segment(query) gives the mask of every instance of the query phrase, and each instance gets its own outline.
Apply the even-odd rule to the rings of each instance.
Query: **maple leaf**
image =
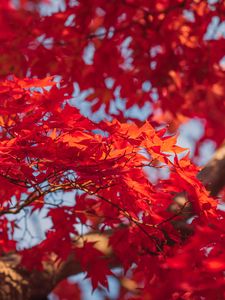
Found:
[[[67,280],[64,280],[58,284],[56,288],[51,292],[58,297],[59,297],[59,300],[64,300],[79,299],[81,294],[81,292],[79,286],[75,283],[73,283]]]
[[[107,276],[112,274],[112,273],[109,269],[106,259],[103,257],[101,252],[97,250],[94,246],[94,243],[86,242],[83,247],[76,250],[76,254],[79,258],[80,259],[83,270],[83,271],[88,272],[87,273],[86,277],[90,278],[92,283],[93,291],[97,288],[100,284],[105,287],[108,288],[108,283]]]

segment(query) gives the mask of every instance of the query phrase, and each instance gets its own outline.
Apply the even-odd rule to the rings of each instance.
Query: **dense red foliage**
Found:
[[[0,211],[0,248],[2,255],[16,249],[22,256],[22,265],[28,269],[41,268],[52,252],[56,254],[58,261],[64,261],[73,250],[91,281],[94,289],[100,286],[108,287],[107,276],[113,274],[113,260],[117,259],[126,276],[135,281],[140,293],[138,297],[121,287],[119,299],[211,299],[225,299],[225,253],[225,213],[217,209],[217,199],[211,198],[203,185],[196,177],[199,170],[188,158],[187,151],[176,145],[176,136],[169,135],[183,122],[191,118],[198,117],[204,121],[205,131],[202,141],[210,137],[217,145],[224,139],[225,85],[223,58],[225,51],[225,43],[219,25],[225,20],[225,1],[177,0],[120,0],[110,1],[98,0],[66,1],[60,11],[51,12],[52,4],[47,1],[21,1],[14,6],[9,0],[2,0],[0,6],[0,74],[1,78],[0,87],[0,188],[1,192]],[[25,249],[19,247],[14,231],[20,224],[21,212],[29,207],[27,218],[32,218],[32,213],[45,211],[52,223],[44,239],[33,246]],[[89,231],[110,232],[110,242],[114,255],[105,259],[92,243],[85,243],[83,248],[74,248],[74,241],[81,236],[80,223]],[[83,97],[91,103],[92,117],[102,105],[109,119],[97,123],[81,115],[74,94],[81,98],[80,92],[84,92]],[[142,107],[150,102],[148,120],[128,122],[127,109],[135,105]],[[79,298],[80,292],[77,285],[74,290],[64,281],[69,294],[65,299]],[[61,190],[70,200],[58,202],[51,199]],[[179,196],[187,199],[182,204],[174,200]],[[118,98],[123,98],[125,108],[121,109]],[[212,31],[212,24],[216,19],[218,23]],[[56,292],[61,298],[62,292],[59,287]],[[71,190],[76,192],[71,201]]]

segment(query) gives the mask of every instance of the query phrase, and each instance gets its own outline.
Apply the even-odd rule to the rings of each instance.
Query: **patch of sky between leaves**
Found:
[[[136,104],[131,107],[132,108],[126,109],[126,99],[121,98],[120,92],[121,88],[122,87],[117,87],[115,90],[114,94],[115,98],[115,101],[111,101],[110,106],[110,114],[112,114],[117,115],[121,110],[124,114],[125,118],[129,119],[130,118],[134,118],[138,119],[142,121],[146,120],[152,113],[153,111],[152,104],[149,102],[145,102],[145,104],[141,107]],[[150,81],[145,81],[142,86],[142,88],[144,92],[148,92],[150,91],[152,86],[151,85]]]
[[[186,123],[182,124],[179,129],[179,134],[177,142],[179,146],[190,149],[190,154],[193,155],[195,148],[195,143],[202,137],[204,132],[204,128],[202,122],[198,119],[192,119]]]
[[[164,166],[162,167],[164,168],[150,167],[146,166],[148,167],[144,167],[143,170],[148,179],[152,184],[156,184],[158,181],[159,180],[165,179],[165,180],[169,178],[170,174],[170,171],[168,167]]]
[[[28,48],[32,50],[35,50],[41,45],[47,49],[49,50],[52,49],[54,41],[54,39],[55,38],[51,37],[46,38],[46,34],[43,34],[39,36],[31,42],[29,44]]]
[[[193,156],[195,149],[196,142],[203,136],[204,132],[204,124],[202,120],[195,118],[190,120],[186,123],[181,125],[179,129],[179,133],[177,143],[179,146],[190,149],[190,157],[194,157]],[[201,146],[199,152],[200,150],[200,157],[201,158],[196,161],[195,162],[199,165],[204,165],[211,157],[215,150],[215,145],[212,141],[208,140],[206,140]]]
[[[43,16],[49,16],[53,14],[61,11],[65,11],[66,8],[65,1],[61,0],[50,0],[49,3],[45,4],[42,4],[40,7],[40,14]]]
[[[223,71],[225,71],[225,54],[224,56],[220,61],[219,63]]]
[[[93,63],[94,56],[95,52],[95,48],[93,43],[91,41],[85,48],[83,54],[83,59],[86,65],[92,65]]]
[[[138,119],[142,121],[146,120],[148,117],[152,112],[152,105],[150,102],[146,102],[142,107],[140,107],[136,104],[131,107],[132,108],[126,109],[126,99],[124,99],[120,97],[120,87],[117,87],[115,91],[115,100],[110,102],[110,114],[114,114],[115,115],[119,114],[120,111],[122,111],[125,117],[125,118],[129,119],[130,118],[134,118]]]
[[[71,14],[71,16],[70,14],[64,24],[66,27],[70,27],[75,26],[75,14]]]
[[[17,248],[20,249],[29,248],[38,244],[45,239],[46,233],[48,230],[52,228],[52,221],[50,217],[46,217],[50,208],[54,208],[55,205],[62,205],[70,207],[74,206],[75,200],[76,195],[83,193],[78,190],[74,190],[76,191],[72,191],[64,193],[60,191],[46,195],[44,201],[46,205],[43,209],[33,211],[31,215],[32,206],[28,207],[21,211],[16,215],[7,215],[8,220],[12,221],[16,219],[20,227],[15,227],[14,233],[14,237],[17,241]],[[80,228],[75,228],[80,232],[81,232]],[[17,200],[11,199],[15,202]]]
[[[212,17],[211,23],[210,23],[204,36],[204,39],[207,40],[213,40],[217,39],[221,37],[225,37],[225,21],[221,22],[220,18],[217,16],[213,16],[215,17]]]
[[[183,12],[183,14],[187,21],[192,22],[196,21],[195,20],[195,17],[193,11],[185,9]]]
[[[111,120],[113,118],[106,114],[105,109],[105,105],[101,105],[100,109],[96,113],[92,114],[91,107],[95,102],[91,103],[85,100],[87,96],[93,93],[94,89],[89,89],[85,91],[81,91],[78,83],[74,83],[74,92],[71,100],[70,101],[70,105],[75,107],[79,109],[82,115],[89,118],[93,121],[98,122],[104,119]],[[146,102],[141,108],[137,105],[132,106],[130,109],[126,110],[126,99],[121,98],[120,93],[120,87],[117,87],[114,92],[115,100],[110,102],[110,111],[109,109],[110,114],[118,115],[119,111],[124,112],[124,116],[129,119],[130,118],[136,118],[142,121],[148,118],[148,117],[153,111],[151,102]],[[114,84],[114,79],[109,77],[105,81],[106,87],[109,88]],[[146,90],[150,89],[151,85],[149,81],[145,81],[142,88]],[[94,100],[98,102],[98,99]]]
[[[124,40],[121,44],[119,48],[120,48],[121,56],[123,57],[124,61],[120,66],[121,68],[125,70],[129,70],[132,69],[133,57],[132,59],[133,50],[130,48],[129,47],[132,41],[132,39],[129,35],[128,37],[124,39]]]
[[[71,106],[78,108],[80,112],[83,116],[87,117],[93,121],[98,122],[104,119],[110,119],[108,115],[105,112],[105,105],[102,105],[99,110],[95,113],[93,115],[91,108],[91,106],[96,103],[94,102],[90,102],[86,100],[87,97],[95,91],[91,88],[84,91],[81,91],[78,83],[74,82],[74,91],[72,97],[69,102]]]
[[[41,241],[45,239],[45,234],[52,226],[52,222],[50,218],[46,218],[47,213],[48,209],[43,209],[36,211],[34,211],[32,215],[30,215],[31,211],[31,207],[27,207],[16,215],[8,215],[7,218],[8,220],[12,221],[16,219],[19,226],[14,228],[14,235],[13,233],[14,238],[17,242],[17,249],[20,250],[25,248],[29,248],[40,243]]]
[[[211,5],[213,5],[219,2],[221,0],[208,0],[208,3]]]
[[[48,3],[35,4],[31,2],[26,5],[26,9],[29,10],[33,10],[33,9],[38,7],[40,11],[41,16],[49,16],[53,14],[61,11],[65,11],[66,8],[64,0],[49,0]],[[16,8],[17,9],[19,9],[21,5],[20,4],[20,0],[11,0],[12,6]],[[70,1],[72,7],[72,3],[73,1],[76,5],[78,2],[74,0],[72,1]]]

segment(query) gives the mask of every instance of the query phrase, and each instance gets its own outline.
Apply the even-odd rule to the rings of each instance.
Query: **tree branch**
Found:
[[[225,185],[225,142],[223,142],[223,143],[216,151],[211,159],[204,168],[200,171],[198,175],[198,179],[203,183],[210,192],[212,196],[217,196],[218,194],[222,189]]]
[[[47,299],[47,296],[56,285],[62,280],[70,276],[83,272],[79,262],[73,254],[70,255],[67,260],[60,265],[56,265],[54,258],[44,265],[44,271],[33,271],[31,272],[21,269],[20,264],[20,255],[11,253],[0,258],[0,299],[9,300],[36,300]],[[225,185],[225,143],[223,143],[221,147],[216,151],[212,158],[203,169],[199,172],[198,177],[211,193],[211,195],[216,196]],[[95,248],[102,252],[103,255],[107,257],[112,257],[113,253],[111,248],[109,245],[109,238],[111,234],[111,230],[104,233],[94,232],[85,235],[76,242],[75,242],[74,247],[82,247],[85,241],[95,242]],[[179,194],[175,199],[175,203],[180,205],[182,207],[187,200],[185,195]],[[115,260],[115,264],[109,267],[114,267],[118,265]],[[188,213],[190,212],[188,207]]]

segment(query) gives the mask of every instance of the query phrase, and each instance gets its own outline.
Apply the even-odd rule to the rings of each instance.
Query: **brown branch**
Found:
[[[78,260],[71,254],[66,261],[60,264],[56,263],[55,257],[54,253],[49,257],[49,261],[43,265],[43,271],[37,271],[35,270],[30,272],[20,268],[20,256],[14,253],[10,253],[0,258],[0,299],[9,300],[36,300],[47,299],[46,297],[59,282],[69,276],[78,274],[83,271]],[[108,257],[112,256],[112,250],[109,244],[109,238],[112,232],[108,231],[103,234],[97,232],[93,232],[85,235],[76,240],[74,244],[74,248],[83,246],[85,242],[95,242],[94,247],[102,253],[104,257]],[[116,267],[116,262],[114,263],[110,267]]]
[[[225,141],[216,151],[211,159],[203,169],[199,172],[198,177],[210,192],[212,196],[217,196],[220,191],[222,190],[225,185]]]
[[[69,276],[78,274],[82,272],[82,269],[79,262],[73,254],[70,255],[67,260],[59,265],[55,263],[54,255],[49,260],[49,262],[44,265],[44,270],[40,272],[36,271],[31,272],[21,269],[20,264],[20,255],[10,253],[0,258],[0,299],[11,300],[36,300],[47,299],[46,297],[59,282]],[[198,177],[213,195],[217,195],[225,185],[225,142],[215,153],[209,162],[199,173]],[[82,247],[85,241],[96,242],[95,247],[106,257],[113,257],[113,253],[111,248],[109,245],[109,238],[111,234],[111,230],[104,233],[94,232],[87,234],[80,238],[75,242],[74,247]],[[187,199],[185,194],[178,194],[174,200],[179,209],[175,213],[174,217],[180,215],[186,208]],[[114,267],[118,265],[115,259],[113,263],[110,267]],[[190,214],[190,207],[187,207],[187,214]]]

